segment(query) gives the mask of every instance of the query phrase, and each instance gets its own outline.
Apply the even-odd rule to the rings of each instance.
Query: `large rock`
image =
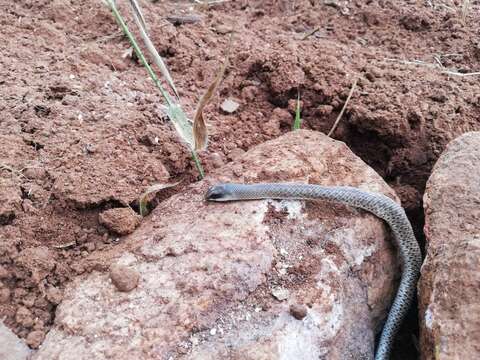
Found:
[[[0,320],[0,359],[5,360],[26,360],[30,353],[31,352],[27,345],[21,340],[8,328]]]
[[[386,226],[374,216],[363,211],[325,202],[277,201],[270,200],[219,204],[204,202],[204,195],[209,185],[221,181],[253,182],[268,181],[291,181],[335,185],[348,185],[395,196],[382,179],[342,144],[316,132],[296,131],[256,147],[216,174],[163,202],[135,233],[126,238],[124,247],[130,249],[114,262],[138,271],[140,277],[138,286],[130,292],[119,292],[110,281],[108,273],[96,272],[74,281],[65,291],[65,299],[57,310],[55,325],[34,359],[173,359],[372,359],[374,336],[384,317],[396,288],[395,280],[399,271]]]
[[[428,248],[420,285],[421,344],[423,359],[445,360],[450,359],[480,359],[480,132],[470,132],[454,140],[447,148],[436,164],[427,185],[424,201],[426,219],[425,230]]]

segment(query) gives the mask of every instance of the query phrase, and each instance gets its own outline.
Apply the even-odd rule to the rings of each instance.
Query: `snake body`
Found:
[[[353,187],[319,186],[321,185],[287,183],[283,184],[272,183],[258,184],[240,184],[229,183],[215,185],[209,189],[205,198],[210,201],[227,201],[265,199],[287,199],[308,200],[317,199],[340,203],[362,209],[372,213],[386,222],[391,228],[400,257],[402,269],[401,281],[396,295],[383,328],[375,356],[375,360],[385,360],[389,359],[395,337],[410,307],[415,294],[416,286],[419,276],[422,259],[421,252],[410,223],[403,208],[390,198],[381,194],[367,192]]]

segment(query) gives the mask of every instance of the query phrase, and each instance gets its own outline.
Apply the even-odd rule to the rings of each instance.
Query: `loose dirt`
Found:
[[[358,77],[358,85],[333,137],[346,142],[353,151],[376,170],[397,191],[420,237],[423,224],[422,196],[429,171],[449,140],[466,131],[480,130],[480,109],[479,76],[468,74],[480,71],[480,27],[477,20],[480,6],[475,0],[463,20],[460,1],[266,1],[227,1],[207,6],[182,1],[142,2],[153,41],[170,68],[185,109],[191,115],[198,100],[214,78],[224,58],[231,31],[235,31],[231,53],[231,63],[218,94],[205,111],[210,133],[208,150],[200,155],[207,174],[257,144],[291,130],[298,92],[301,99],[303,127],[328,132],[344,104],[354,79]],[[54,320],[55,307],[62,300],[62,289],[73,277],[96,268],[106,269],[104,254],[120,251],[121,236],[103,226],[98,214],[115,208],[128,207],[138,210],[138,198],[150,184],[181,181],[180,185],[157,197],[157,202],[199,179],[193,161],[161,109],[161,97],[143,67],[129,55],[130,48],[108,9],[99,1],[32,0],[0,1],[0,302],[0,318],[32,347],[38,346]],[[402,358],[415,358],[415,316],[404,332],[400,347],[407,349]],[[241,105],[232,115],[221,110],[220,104],[229,97]],[[132,228],[132,215],[108,220],[120,229]],[[128,12],[127,2],[118,1],[123,14]]]

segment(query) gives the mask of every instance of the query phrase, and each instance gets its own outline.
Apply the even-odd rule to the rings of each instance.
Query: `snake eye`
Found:
[[[217,186],[212,186],[214,187],[209,188],[206,195],[206,199],[209,200],[216,200],[221,199],[224,195],[224,191],[223,193],[222,189]]]
[[[207,199],[218,199],[222,197],[222,194],[221,194],[217,192],[213,192],[209,193],[207,197],[209,198]]]

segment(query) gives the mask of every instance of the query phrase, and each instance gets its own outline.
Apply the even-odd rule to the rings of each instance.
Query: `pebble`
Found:
[[[138,286],[140,276],[139,272],[135,269],[122,265],[115,264],[110,267],[110,277],[112,282],[119,291],[126,292],[130,292]]]
[[[273,289],[272,289],[271,293],[277,300],[282,301],[286,300],[288,298],[289,294],[289,293],[288,289],[280,288],[275,288]]]
[[[296,304],[292,304],[290,307],[290,314],[295,318],[298,320],[301,320],[306,317],[307,313],[307,309],[305,305]]]
[[[222,159],[221,155],[215,152],[210,154],[210,159],[214,168],[219,168],[224,165],[223,159]]]
[[[229,99],[224,100],[220,107],[222,111],[229,114],[233,113],[238,110],[238,109],[240,105],[239,103],[229,98]]]

